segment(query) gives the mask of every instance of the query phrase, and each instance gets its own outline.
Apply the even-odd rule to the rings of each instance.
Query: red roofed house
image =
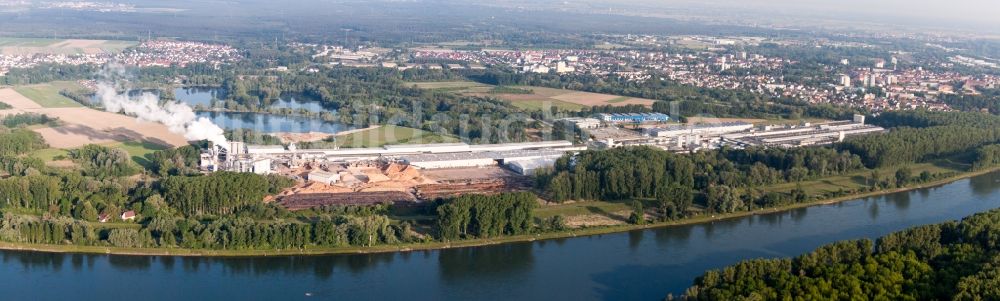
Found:
[[[134,220],[136,217],[136,215],[134,211],[130,210],[125,212],[121,214],[121,220],[125,221],[128,220]]]

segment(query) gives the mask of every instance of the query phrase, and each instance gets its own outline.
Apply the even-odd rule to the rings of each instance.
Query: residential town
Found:
[[[182,67],[192,63],[203,63],[215,65],[238,60],[242,57],[236,49],[228,45],[193,42],[153,40],[141,43],[120,53],[114,53],[107,51],[96,53],[77,53],[73,54],[36,52],[32,53],[0,53],[0,77],[12,69],[21,68],[29,68],[44,64],[73,65],[101,65],[112,61],[127,65],[142,67],[157,66],[166,67],[174,65]]]
[[[863,108],[873,112],[922,108],[934,110],[949,110],[948,106],[940,100],[940,96],[954,94],[973,95],[978,93],[977,88],[995,88],[1000,86],[1000,77],[988,74],[973,75],[952,71],[926,70],[921,67],[900,67],[896,57],[878,61],[874,66],[855,66],[846,58],[837,66],[826,66],[822,71],[827,78],[820,80],[821,84],[806,84],[784,79],[784,70],[800,62],[786,58],[766,56],[742,51],[742,46],[761,44],[761,38],[677,37],[668,39],[649,36],[614,37],[622,43],[639,47],[625,50],[577,49],[512,50],[491,49],[463,50],[423,47],[403,50],[373,47],[350,48],[337,45],[298,43],[288,44],[295,50],[308,53],[315,62],[352,67],[385,67],[403,70],[411,68],[470,70],[490,68],[507,68],[524,73],[532,73],[610,77],[641,82],[655,77],[685,85],[713,89],[744,90],[776,97],[786,97],[817,104],[825,103]],[[45,53],[21,54],[0,54],[0,76],[15,68],[30,68],[40,64],[97,65],[112,61],[138,67],[178,65],[182,67],[192,63],[220,64],[240,60],[239,50],[227,45],[152,39],[118,53],[111,52],[67,54]],[[968,57],[954,56],[941,65],[969,65],[990,67],[992,63]],[[666,44],[704,46],[705,50],[644,50],[659,47]],[[855,44],[828,43],[838,47],[863,47]],[[795,41],[779,41],[783,45],[794,45]]]
[[[664,51],[620,50],[475,50],[413,49],[411,53],[415,61],[431,60],[460,62],[464,64],[446,64],[450,69],[464,69],[466,65],[510,68],[526,73],[583,74],[621,78],[631,81],[645,81],[655,76],[682,84],[705,88],[722,89],[743,89],[772,96],[788,97],[812,103],[826,103],[865,108],[873,112],[922,108],[934,110],[947,110],[948,106],[939,100],[939,95],[956,94],[977,94],[976,87],[995,88],[1000,86],[1000,77],[988,74],[972,75],[955,72],[932,71],[921,68],[897,68],[896,58],[877,63],[875,68],[852,67],[846,58],[840,63],[851,72],[840,73],[832,66],[825,69],[828,76],[821,85],[808,85],[784,80],[782,70],[799,62],[783,58],[730,50],[724,46],[736,44],[734,40],[713,39],[701,42],[717,47],[704,51],[689,51],[671,53]]]

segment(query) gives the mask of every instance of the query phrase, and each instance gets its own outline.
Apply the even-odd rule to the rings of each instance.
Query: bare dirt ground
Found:
[[[488,179],[510,177],[519,177],[517,174],[501,167],[493,166],[494,167],[476,168],[462,168],[442,169],[422,170],[421,174],[428,179],[439,182],[444,182],[466,180]]]
[[[8,104],[12,106],[13,108],[22,110],[29,109],[40,109],[43,107],[26,97],[18,93],[12,88],[5,88],[0,90],[0,101]]]
[[[274,133],[273,135],[279,138],[283,143],[313,142],[323,140],[330,137],[345,136],[355,133],[362,132],[379,128],[379,125],[375,125],[369,127],[338,132],[334,134],[319,132],[296,133],[286,132]]]
[[[522,191],[530,188],[530,180],[501,168],[470,168],[439,170],[421,170],[405,164],[371,162],[367,163],[321,167],[323,170],[340,174],[340,181],[332,185],[303,181],[279,194],[274,200],[292,210],[329,205],[342,205],[368,203],[387,201],[398,202],[413,202],[419,200],[432,200],[442,197],[452,197],[460,194],[473,193],[494,193],[506,191]],[[293,169],[279,169],[279,174],[294,175],[301,179],[312,169],[308,167]]]
[[[182,136],[171,132],[162,124],[150,122],[143,122],[128,116],[85,108],[50,108],[31,111],[59,118],[63,125],[58,127],[36,129],[53,148],[74,148],[88,144],[133,141],[145,141],[166,146],[180,146],[187,145],[186,139]]]
[[[0,117],[22,113],[25,111],[18,109],[7,109],[5,110],[0,110]]]
[[[600,226],[604,226],[621,225],[625,223],[619,219],[614,218],[603,215],[594,214],[592,215],[577,215],[564,217],[566,218],[566,225],[572,228]],[[623,217],[627,219],[627,216]]]
[[[3,110],[0,115],[12,113],[28,112],[48,115],[59,119],[61,123],[59,127],[41,128],[35,129],[46,141],[53,148],[75,148],[88,144],[101,144],[115,142],[138,141],[145,141],[166,146],[179,146],[188,145],[183,136],[170,132],[165,125],[151,122],[141,122],[133,117],[81,107],[65,108],[44,108],[27,98],[12,89],[0,89],[0,100],[14,107],[14,110]]]
[[[271,134],[279,138],[282,142],[287,143],[312,142],[318,141],[334,136],[333,134],[317,132],[298,133],[287,132],[277,133]]]

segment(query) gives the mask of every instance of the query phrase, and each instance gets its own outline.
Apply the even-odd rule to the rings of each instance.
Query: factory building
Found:
[[[593,129],[601,127],[602,121],[598,119],[594,118],[588,118],[573,117],[569,118],[565,118],[559,119],[557,121],[573,124],[576,129]]]
[[[703,136],[714,135],[746,131],[753,128],[752,124],[744,122],[725,122],[727,123],[709,124],[700,124],[688,126],[684,125],[680,125],[645,129],[644,131],[646,135],[654,137],[675,137],[683,135],[699,135]]]
[[[309,181],[321,183],[328,185],[334,184],[340,181],[340,175],[336,173],[327,171],[318,170],[314,171],[308,172],[307,179]]]
[[[863,115],[857,115],[853,120],[832,122],[815,125],[779,128],[767,127],[764,131],[738,134],[724,135],[722,140],[740,146],[791,147],[795,147],[830,144],[843,141],[848,136],[885,132],[884,128],[865,124]]]
[[[252,155],[256,155],[272,153],[278,151],[278,152],[286,150],[284,146],[278,145],[247,145],[246,148],[246,153]]]
[[[531,176],[535,175],[538,171],[550,168],[554,166],[557,159],[543,158],[536,159],[513,161],[506,164],[509,169],[521,175],[527,176]]]
[[[253,160],[252,165],[252,172],[259,174],[269,174],[273,173],[272,160],[269,158],[262,158],[260,159]]]
[[[449,153],[445,154],[425,154],[408,156],[404,156],[400,159],[409,165],[423,169],[463,168],[464,167],[483,167],[496,165],[497,163],[495,159],[487,153]]]
[[[665,122],[669,121],[669,116],[665,114],[659,113],[607,113],[603,114],[598,114],[597,118],[605,122],[616,123],[634,123],[657,122]]]
[[[544,149],[557,149],[570,148],[574,147],[573,143],[565,140],[559,140],[555,141],[549,141],[531,142],[515,143],[493,144],[470,145],[468,148],[469,151],[508,151],[521,150]]]
[[[448,143],[405,145],[388,145],[377,148],[339,149],[299,149],[293,144],[285,148],[278,146],[248,146],[241,142],[226,143],[227,148],[216,146],[203,151],[200,157],[200,166],[203,171],[209,172],[220,171],[251,172],[261,174],[269,174],[275,171],[275,162],[296,168],[310,162],[323,164],[323,162],[354,162],[368,160],[398,160],[418,168],[429,169],[468,167],[478,167],[504,165],[508,162],[546,158],[552,161],[569,151],[585,150],[586,146],[575,146],[570,141],[543,141],[535,142],[471,145],[464,143]],[[328,175],[316,174],[321,179],[327,179]]]
[[[409,165],[424,169],[464,168],[475,167],[483,167],[501,165],[509,165],[515,162],[526,166],[530,164],[534,169],[543,164],[550,166],[558,159],[570,151],[582,150],[584,148],[578,148],[571,150],[519,150],[461,153],[433,154],[422,154],[402,156],[400,160]]]
[[[442,153],[465,152],[470,151],[470,146],[465,143],[439,143],[435,144],[419,144],[397,145],[387,145],[382,148],[391,153]]]

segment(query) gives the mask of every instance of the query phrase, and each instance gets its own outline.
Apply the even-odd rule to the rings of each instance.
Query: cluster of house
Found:
[[[6,75],[11,69],[36,67],[41,64],[49,64],[72,65],[76,66],[90,64],[98,65],[106,63],[114,56],[108,53],[84,54],[58,54],[44,53],[22,54],[6,54],[0,53],[0,76]]]
[[[142,43],[135,47],[126,50],[116,56],[116,61],[129,65],[133,65],[142,67],[151,66],[167,67],[173,65],[184,66],[194,63],[203,63],[213,65],[217,65],[238,60],[242,57],[237,50],[229,45],[219,44],[212,44],[196,42],[157,40],[150,40]]]
[[[13,69],[31,68],[43,64],[76,65],[101,65],[113,61],[128,65],[143,67],[152,66],[168,67],[173,65],[184,66],[193,63],[203,63],[215,65],[236,61],[241,58],[239,52],[233,47],[226,45],[195,42],[169,41],[151,40],[117,54],[108,52],[69,54],[46,53],[10,54],[0,53],[0,77],[6,74]]]

